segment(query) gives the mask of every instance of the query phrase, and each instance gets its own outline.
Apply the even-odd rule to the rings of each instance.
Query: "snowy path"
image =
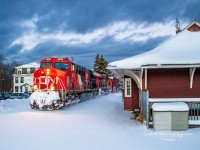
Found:
[[[144,150],[150,149],[159,150],[166,150],[171,149],[182,150],[195,149],[200,146],[200,129],[191,129],[186,132],[156,132],[152,130],[147,130],[145,126],[140,124],[133,120],[130,120],[130,112],[123,111],[123,104],[121,100],[121,94],[112,94],[100,97],[67,107],[58,111],[42,111],[30,110],[28,100],[24,100],[0,101],[0,150],[37,150],[35,149],[47,150],[121,150],[139,149]]]

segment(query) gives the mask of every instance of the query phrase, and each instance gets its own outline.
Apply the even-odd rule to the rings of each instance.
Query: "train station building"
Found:
[[[165,42],[161,44],[157,47],[147,52],[132,57],[117,61],[109,63],[108,68],[110,70],[114,73],[124,78],[124,109],[127,110],[136,111],[140,110],[141,102],[141,93],[144,91],[149,91],[149,98],[200,98],[200,22],[194,21],[182,30],[178,29],[176,32],[177,34]]]

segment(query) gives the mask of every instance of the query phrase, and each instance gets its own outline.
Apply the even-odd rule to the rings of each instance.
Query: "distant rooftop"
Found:
[[[31,62],[33,63],[25,64],[20,66],[14,67],[17,68],[33,68],[31,67],[35,68],[39,68],[40,64],[35,62]]]

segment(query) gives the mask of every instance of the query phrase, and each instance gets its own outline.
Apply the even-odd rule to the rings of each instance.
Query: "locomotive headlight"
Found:
[[[33,88],[35,90],[39,89],[38,88],[38,85],[34,85]]]
[[[47,69],[46,72],[48,76],[50,73],[50,69]]]
[[[55,90],[55,86],[52,85],[50,88],[50,90]]]

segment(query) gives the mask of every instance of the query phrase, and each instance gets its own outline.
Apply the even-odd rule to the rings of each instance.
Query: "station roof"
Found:
[[[195,32],[187,31],[189,30],[184,30],[168,40],[157,47],[147,52],[131,57],[117,61],[112,62],[108,64],[108,69],[135,69],[152,67],[175,66],[184,66],[199,65],[200,67],[200,31]]]

